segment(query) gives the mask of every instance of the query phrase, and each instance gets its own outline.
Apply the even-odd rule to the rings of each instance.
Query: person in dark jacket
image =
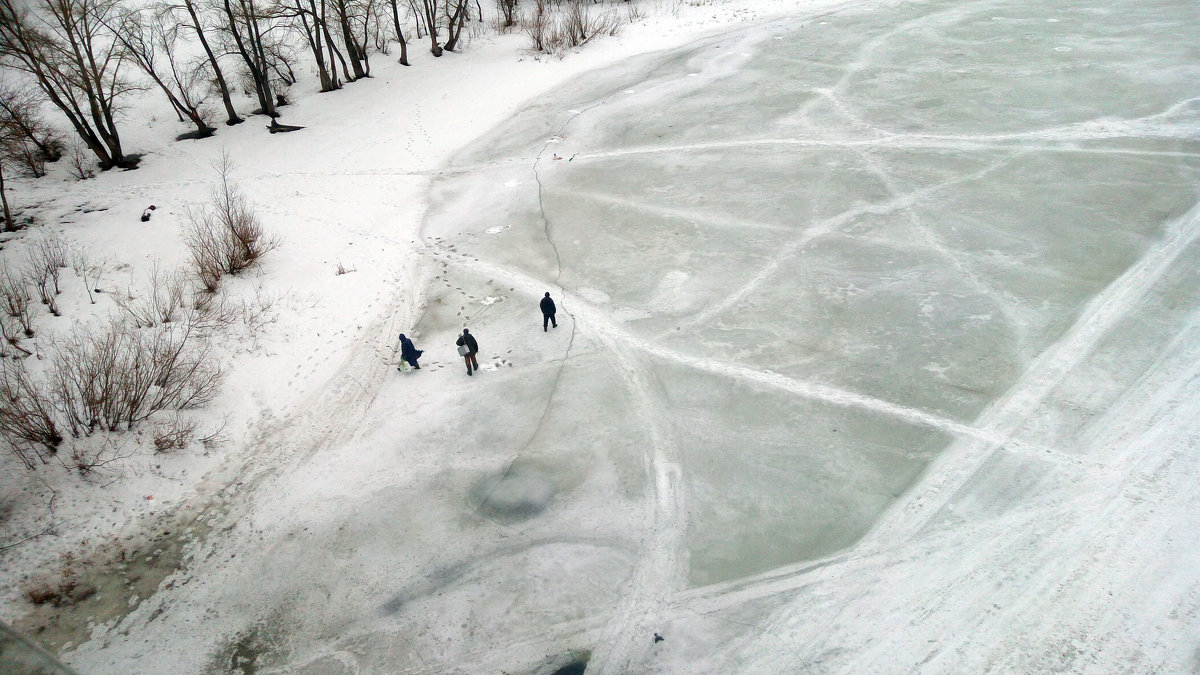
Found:
[[[404,334],[399,334],[401,357],[404,361],[408,362],[413,369],[421,369],[417,361],[424,352],[421,350],[417,350],[411,340],[407,338]]]
[[[473,371],[479,368],[476,356],[478,349],[478,345],[474,336],[470,334],[468,329],[464,328],[456,343],[460,347],[466,346],[466,353],[463,355],[465,360],[468,376],[473,375]]]
[[[547,323],[552,324],[556,329],[557,325],[555,318],[556,307],[554,302],[550,296],[550,292],[546,292],[544,297],[540,302],[540,308],[543,314],[543,331],[547,332]]]

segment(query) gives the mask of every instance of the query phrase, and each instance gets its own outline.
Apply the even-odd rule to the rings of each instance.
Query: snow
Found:
[[[165,143],[176,129],[150,102],[129,147],[153,149],[140,169],[83,182],[26,184],[48,228],[126,263],[107,283],[136,286],[150,263],[179,264],[185,205],[202,201],[222,149],[235,160],[235,177],[283,242],[256,276],[231,283],[228,293],[275,298],[268,324],[230,347],[231,378],[209,414],[231,440],[213,451],[132,457],[110,484],[88,483],[52,468],[6,474],[6,541],[40,531],[49,502],[57,531],[3,551],[4,619],[21,615],[23,578],[98,540],[133,549],[168,523],[185,562],[124,608],[107,608],[87,631],[47,632],[71,643],[61,657],[82,672],[214,672],[251,657],[260,672],[546,672],[586,657],[589,672],[1191,672],[1200,666],[1200,543],[1195,462],[1200,450],[1200,234],[1196,27],[1189,3],[871,3],[776,2],[649,5],[648,18],[559,61],[520,54],[521,36],[480,39],[435,63],[419,49],[409,70],[376,57],[374,78],[335,94],[303,96],[284,112],[303,132],[265,136],[257,117],[202,142]],[[421,371],[400,374],[384,362],[399,331],[425,350]],[[465,324],[479,340],[481,370],[468,379],[452,343]],[[558,328],[542,333],[536,301],[548,290],[558,303]],[[85,294],[64,298],[67,318],[88,314]],[[150,202],[159,207],[149,224],[136,218]]]

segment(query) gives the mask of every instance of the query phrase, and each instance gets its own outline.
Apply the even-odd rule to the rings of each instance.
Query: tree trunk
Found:
[[[301,6],[300,0],[296,0],[296,7],[305,32],[305,37],[314,56],[314,60],[318,67],[318,73],[320,81],[320,92],[332,91],[339,88],[339,84],[330,76],[324,56],[323,36],[320,27],[315,4],[315,0],[309,0],[309,6],[307,10]],[[313,25],[309,27],[308,18],[311,14]]]
[[[467,0],[453,0],[457,3],[453,16],[447,12],[448,20],[447,27],[448,39],[445,46],[446,51],[454,51],[462,31],[464,23],[464,17],[468,10]]]
[[[431,44],[430,51],[433,56],[438,57],[442,56],[443,50],[438,41],[437,20],[437,16],[438,0],[422,0],[425,15],[426,25]]]
[[[3,162],[0,162],[0,204],[2,202],[4,223],[4,231],[9,232],[14,231],[17,229],[11,213],[5,190]]]
[[[349,13],[345,0],[334,0],[344,45],[353,71],[353,79],[357,80],[366,76],[361,64],[362,57],[361,50],[354,37]]]
[[[238,52],[247,66],[255,85],[256,95],[260,103],[262,113],[272,118],[278,117],[275,107],[268,76],[265,69],[266,59],[261,43],[261,36],[257,27],[257,14],[254,9],[253,0],[239,0],[239,10],[235,11],[231,4],[231,0],[223,0],[223,6],[227,20],[226,28],[234,40]],[[245,22],[246,35],[242,35],[242,27],[238,24],[240,20]]]
[[[409,66],[407,55],[407,45],[398,13],[398,0],[390,0],[396,36],[399,43],[401,52],[399,61],[400,65]]]
[[[340,50],[338,50],[330,32],[328,28],[327,13],[327,6],[325,0],[321,0],[321,25],[325,38],[326,45],[329,52],[329,58],[334,79],[337,79],[337,63],[341,63],[342,74],[349,78],[350,71]]]
[[[206,38],[201,23],[194,6],[193,0],[184,0],[184,4],[191,18],[193,27],[212,67],[227,115],[226,126],[233,126],[244,121],[237,113],[232,103],[229,89],[217,59]]]

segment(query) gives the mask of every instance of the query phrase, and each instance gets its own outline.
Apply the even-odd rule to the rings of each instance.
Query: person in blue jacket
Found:
[[[411,340],[407,338],[404,334],[399,334],[401,358],[410,364],[413,369],[421,369],[417,361],[424,352],[421,350],[417,350]]]

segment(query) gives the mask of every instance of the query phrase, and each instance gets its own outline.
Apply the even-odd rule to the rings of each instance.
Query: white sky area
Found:
[[[144,293],[149,270],[186,264],[187,208],[204,202],[221,152],[280,247],[222,292],[267,307],[263,326],[233,328],[214,345],[229,369],[221,397],[195,415],[204,431],[223,428],[223,443],[154,455],[150,431],[110,439],[123,460],[86,479],[54,463],[29,471],[0,457],[4,548],[0,553],[0,616],[82,673],[548,673],[586,662],[588,673],[1200,672],[1200,655],[1200,29],[1194,3],[1179,1],[806,2],[734,0],[701,4],[643,0],[643,17],[563,58],[531,56],[525,35],[481,32],[462,51],[434,60],[420,40],[410,44],[410,69],[376,53],[371,78],[319,95],[307,72],[281,113],[303,131],[268,136],[261,116],[202,141],[172,142],[185,129],[153,95],[134,102],[122,123],[125,148],[145,154],[139,169],[74,182],[60,166],[43,180],[14,180],[10,199],[75,246],[111,260],[97,305],[66,271],[60,317],[39,317],[40,334],[59,334],[116,310],[105,294]],[[98,589],[74,607],[32,607],[23,592],[67,570]],[[397,372],[392,350],[401,331],[424,350],[420,371]],[[469,378],[453,344],[464,325],[480,340],[480,370]],[[557,327],[543,332],[537,302],[548,291],[558,303]],[[35,232],[25,231],[3,245],[6,261],[20,261]]]

